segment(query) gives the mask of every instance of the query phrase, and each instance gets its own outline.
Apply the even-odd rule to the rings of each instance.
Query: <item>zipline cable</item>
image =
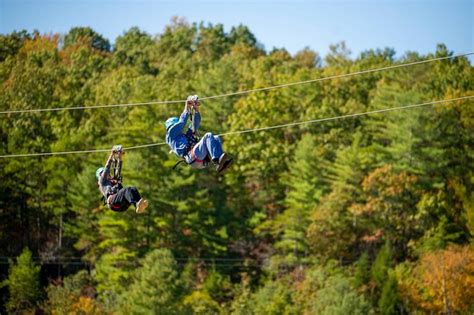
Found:
[[[343,74],[330,76],[314,79],[283,84],[253,89],[212,96],[199,98],[202,100],[206,100],[225,97],[247,94],[254,92],[266,91],[281,88],[312,83],[323,81],[343,78],[355,76],[365,74],[384,71],[389,70],[423,64],[442,60],[458,58],[466,56],[473,55],[474,52],[471,52],[462,54],[450,56],[434,58],[425,60],[388,66],[379,68],[364,70]]]
[[[358,75],[384,71],[399,68],[413,66],[438,61],[463,57],[471,55],[474,55],[474,52],[467,53],[450,56],[441,57],[406,63],[394,65],[378,68],[359,71],[343,74],[330,76],[314,79],[288,83],[266,87],[252,89],[205,97],[199,98],[202,100],[208,100],[226,97],[241,95],[257,92],[265,91],[287,87],[312,83],[342,78],[350,77]],[[183,103],[187,100],[170,100],[168,101],[157,101],[134,103],[115,104],[101,105],[85,106],[65,107],[49,108],[0,111],[0,114],[18,114],[22,113],[45,112],[58,111],[109,108],[139,106],[166,104],[172,104]]]
[[[473,96],[466,96],[444,100],[433,101],[424,103],[402,106],[370,111],[367,112],[350,114],[333,117],[323,118],[304,121],[284,124],[266,127],[257,128],[245,130],[229,132],[221,134],[219,135],[222,136],[233,135],[246,133],[260,131],[264,131],[274,129],[289,127],[306,124],[310,124],[315,123],[355,117],[368,115],[372,114],[388,112],[392,111],[409,109],[419,107],[451,102],[460,100],[464,100],[474,98],[474,94]]]
[[[310,124],[329,121],[350,118],[368,115],[393,111],[402,110],[433,105],[444,103],[448,103],[456,101],[465,100],[474,98],[474,95],[469,95],[460,97],[448,99],[409,105],[382,109],[359,113],[350,114],[332,117],[322,118],[304,121],[290,123],[264,127],[236,131],[232,131],[220,134],[218,136],[224,136],[235,135],[254,132],[265,131],[275,129],[295,126],[299,125]],[[50,152],[17,154],[9,155],[0,155],[0,158],[36,157],[39,156],[49,156],[73,154],[93,153],[104,152],[110,152],[110,148],[108,149],[97,149],[73,151]],[[132,150],[165,145],[167,142],[160,142],[156,143],[124,147],[124,150]]]

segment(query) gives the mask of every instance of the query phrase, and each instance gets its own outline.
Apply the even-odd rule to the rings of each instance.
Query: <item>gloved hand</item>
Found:
[[[193,101],[189,99],[189,96],[186,102],[185,101],[185,106],[184,111],[187,111],[185,112],[190,113],[192,108],[193,108]]]
[[[117,153],[121,153],[122,151],[122,146],[120,145],[114,145],[112,149],[113,152]]]
[[[197,112],[199,112],[199,107],[200,103],[199,99],[197,95],[192,96],[195,98],[194,101],[193,105],[193,109]]]
[[[192,109],[199,111],[199,99],[198,95],[189,95],[187,98],[185,106],[185,111],[189,113],[190,113]]]

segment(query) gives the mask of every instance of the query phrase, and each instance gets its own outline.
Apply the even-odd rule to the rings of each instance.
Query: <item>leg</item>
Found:
[[[133,186],[129,187],[127,187],[128,190],[126,194],[127,201],[128,201],[135,206],[135,209],[137,213],[143,213],[144,211],[148,206],[148,202],[147,200],[142,198],[137,188]]]
[[[211,152],[211,160],[219,159],[223,153],[222,144],[222,143],[219,137],[211,134],[209,138],[206,140],[206,144],[208,148],[209,152]]]
[[[139,193],[137,188],[133,186],[128,187],[124,188],[125,192],[125,199],[131,204],[136,205],[136,204],[141,198],[140,193]]]
[[[222,146],[219,137],[211,135],[213,133],[206,133],[201,139],[195,146],[193,150],[195,155],[197,159],[201,160],[205,159],[207,155],[211,155],[210,156],[212,160],[218,159],[222,154]]]
[[[112,199],[109,202],[109,207],[111,210],[119,212],[126,211],[130,205],[130,203],[127,199],[126,196],[127,192],[127,188],[121,188],[115,195],[108,197]]]
[[[128,208],[131,204],[136,205],[136,204],[141,198],[141,197],[136,187],[131,186],[133,187],[126,187],[119,190],[113,197],[110,204],[111,204],[110,208],[115,211],[124,211],[128,209]]]

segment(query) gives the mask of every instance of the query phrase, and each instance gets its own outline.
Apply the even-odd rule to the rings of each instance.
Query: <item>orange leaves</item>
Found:
[[[76,303],[73,304],[70,311],[74,314],[102,314],[101,310],[98,306],[97,302],[93,299],[89,297],[81,296]]]
[[[410,175],[405,171],[399,173],[395,173],[391,165],[386,165],[375,170],[366,177],[362,183],[364,191],[369,192],[374,191],[372,190],[377,189],[381,195],[383,195],[391,197],[395,197],[401,194],[405,191],[409,189],[416,181],[416,176]]]
[[[383,214],[386,219],[388,216],[397,214],[404,215],[414,209],[415,200],[413,192],[415,191],[414,185],[417,180],[416,176],[412,175],[405,171],[399,172],[394,171],[391,165],[386,165],[375,170],[364,178],[362,185],[365,196],[363,203],[357,203],[350,206],[349,210],[352,214],[360,216],[363,215]]]
[[[472,310],[474,298],[474,251],[471,247],[467,246],[462,247],[453,245],[447,249],[430,253],[422,257],[419,263],[412,272],[413,281],[402,280],[402,286],[406,296],[417,308],[421,308],[429,312],[440,313],[466,313]]]
[[[38,35],[33,38],[35,39],[28,40],[24,42],[23,46],[20,51],[20,54],[27,54],[31,52],[37,52],[35,53],[43,52],[47,52],[56,51],[59,40],[59,34],[55,34],[53,35],[41,35],[43,36]]]
[[[384,238],[389,239],[397,249],[398,258],[406,256],[406,244],[409,240],[417,237],[418,221],[416,214],[416,205],[418,201],[417,186],[416,188],[417,177],[406,171],[397,171],[389,164],[374,170],[365,177],[362,182],[362,194],[360,201],[349,206],[348,211],[354,216],[354,220],[358,222],[361,230],[358,240],[367,245],[379,242]]]

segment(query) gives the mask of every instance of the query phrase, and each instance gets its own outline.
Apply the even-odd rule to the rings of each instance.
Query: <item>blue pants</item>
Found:
[[[194,147],[192,150],[192,153],[196,159],[200,160],[204,160],[208,154],[210,156],[211,160],[219,158],[223,153],[222,148],[222,144],[220,138],[217,136],[215,136],[211,133],[206,133]]]

